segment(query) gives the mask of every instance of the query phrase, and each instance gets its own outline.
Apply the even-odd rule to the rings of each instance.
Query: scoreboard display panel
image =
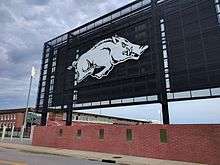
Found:
[[[196,90],[200,89],[218,87],[220,83],[220,29],[218,20],[218,16],[216,14],[216,6],[215,1],[209,0],[176,0],[167,3],[161,7],[163,12],[162,14],[165,20],[166,33],[166,37],[168,45],[168,55],[171,91],[176,92],[190,90]]]

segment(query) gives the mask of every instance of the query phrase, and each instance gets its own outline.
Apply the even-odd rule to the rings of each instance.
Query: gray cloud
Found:
[[[11,107],[21,107],[25,105],[26,95],[29,79],[31,67],[34,65],[39,73],[43,44],[44,42],[87,22],[91,20],[127,4],[130,0],[92,0],[94,1],[86,0],[62,0],[64,1],[56,0],[20,0],[16,1],[12,0],[1,0],[0,3],[0,74],[0,108]],[[36,78],[33,84],[33,88],[31,104],[35,105],[38,83],[38,79]]]
[[[35,5],[47,5],[49,2],[49,0],[26,0],[27,5],[28,4]]]
[[[0,8],[0,16],[1,14],[0,21],[2,23],[9,23],[14,21],[13,17],[11,15],[8,10],[4,8]]]

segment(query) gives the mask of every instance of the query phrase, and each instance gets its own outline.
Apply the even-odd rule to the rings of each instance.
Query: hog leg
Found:
[[[88,76],[93,74],[91,73],[93,73],[95,68],[93,67],[94,68],[90,68],[90,70],[85,72],[83,71],[82,71],[77,75],[79,75],[77,80],[79,81],[77,82],[80,82]]]
[[[78,72],[78,77],[77,78],[78,82],[81,82],[84,78],[86,74],[81,70]]]
[[[92,62],[87,59],[85,60],[81,60],[77,67],[79,68],[78,71],[79,75],[78,73],[78,82],[80,82],[88,76],[92,74],[94,72],[95,66],[95,64],[94,66]]]
[[[106,73],[111,71],[112,66],[110,62],[108,65],[104,66],[105,68],[101,71],[99,73],[95,74],[95,78],[96,77],[99,79],[103,78],[101,77],[108,75]]]
[[[107,76],[113,68],[113,65],[111,65],[111,67],[105,72],[103,76]]]

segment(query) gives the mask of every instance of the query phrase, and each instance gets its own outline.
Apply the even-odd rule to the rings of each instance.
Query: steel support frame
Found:
[[[167,98],[166,85],[164,71],[164,64],[162,60],[163,58],[161,57],[162,53],[158,52],[157,54],[159,63],[158,70],[159,75],[158,75],[161,81],[161,82],[158,83],[158,87],[160,87],[161,94],[158,94],[158,100],[156,101],[148,102],[138,102],[126,103],[116,104],[102,105],[83,107],[73,107],[72,105],[68,105],[67,109],[63,109],[63,107],[62,106],[62,111],[67,113],[66,118],[66,125],[71,125],[72,123],[72,110],[81,110],[99,108],[113,107],[124,106],[128,106],[145,104],[160,103],[162,108],[163,120],[163,124],[168,124],[170,123],[169,116],[169,111],[168,102],[178,101],[193,100],[198,99],[219,98],[220,96],[201,97],[189,98],[185,98],[169,99]],[[47,118],[47,114],[50,110],[48,108],[48,99],[49,87],[45,87],[45,98],[43,103],[43,107],[41,112],[42,116],[41,121],[41,125],[46,125]],[[155,24],[160,20],[159,17],[157,4],[157,0],[152,0],[151,3],[151,7],[153,18],[154,24]],[[69,32],[68,33],[68,38],[67,40],[72,36],[70,36],[74,30]],[[159,50],[156,43],[155,49]],[[50,73],[47,73],[47,79],[50,75]],[[46,44],[45,43],[45,47],[51,45]],[[38,87],[41,88],[41,82]],[[48,80],[47,80],[47,84],[49,85]],[[70,43],[67,41],[67,45],[68,44]],[[156,28],[155,30],[155,35],[156,33]],[[80,29],[81,27],[77,28]],[[156,40],[155,43],[157,42]],[[42,75],[42,70],[41,73]]]
[[[64,109],[63,105],[61,108],[64,113],[65,110],[66,114],[66,125],[72,125],[72,113],[73,109],[77,110],[81,109],[96,108],[113,107],[124,106],[138,105],[145,104],[149,104],[156,103],[160,102],[162,106],[163,122],[165,124],[169,124],[168,101],[167,103],[167,101],[165,85],[165,80],[158,84],[162,89],[163,93],[158,95],[159,101],[151,101],[126,103],[116,104],[102,105],[87,107],[79,107],[73,108],[73,106],[72,105],[68,105],[67,109],[64,110]],[[49,112],[48,107],[49,84],[51,71],[49,70],[47,77],[47,81],[45,91],[46,94],[43,105],[43,109],[41,113],[42,114],[41,123],[42,126],[45,126],[47,121],[47,113]],[[157,0],[152,0],[152,9],[153,17],[156,16],[156,18],[158,17],[156,5],[157,4]],[[162,72],[163,66],[163,61],[162,63],[161,61],[158,69],[160,70],[160,78],[164,79],[164,76]],[[69,41],[71,37],[71,32],[69,32],[68,35],[67,41],[67,45],[71,44],[69,42]],[[51,45],[50,55],[51,57],[53,53],[52,49],[53,49]],[[50,60],[48,64],[52,64],[51,59],[52,58],[49,58]],[[162,59],[159,57],[160,53],[158,53],[158,60]],[[154,23],[156,23],[155,21],[159,21],[156,19],[154,21]],[[50,45],[46,45],[44,46],[48,46]],[[158,50],[160,49],[154,48]],[[155,33],[156,35],[156,30]],[[50,67],[49,65],[48,68]]]
[[[67,111],[66,114],[66,124],[67,126],[71,126],[72,124],[72,113],[73,111],[72,106],[69,106]]]

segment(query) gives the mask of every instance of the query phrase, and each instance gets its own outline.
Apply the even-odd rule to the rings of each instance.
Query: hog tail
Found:
[[[77,63],[77,61],[74,61],[71,66],[66,67],[68,68],[66,69],[71,70],[75,67],[76,67]]]

